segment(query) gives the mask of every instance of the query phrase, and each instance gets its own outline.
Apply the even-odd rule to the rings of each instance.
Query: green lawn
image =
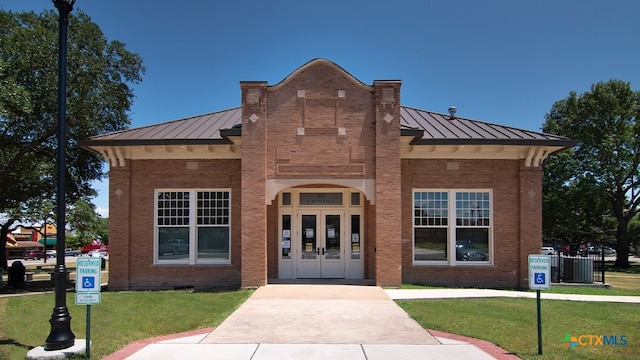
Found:
[[[636,304],[542,300],[543,356],[538,356],[536,299],[489,298],[485,299],[416,300],[405,300],[396,302],[424,327],[485,340],[494,343],[524,359],[640,359],[640,305]],[[586,294],[591,295],[613,295],[640,296],[640,268],[636,265],[631,269],[623,271],[608,271],[605,279],[613,288],[574,286],[555,286],[542,292]],[[566,333],[572,336],[589,335],[626,336],[627,346],[577,346],[570,350],[563,342]],[[402,288],[435,288],[421,285],[406,285]]]
[[[603,303],[542,300],[543,356],[537,356],[537,330],[536,299],[489,298],[485,299],[415,300],[397,302],[413,318],[426,328],[487,340],[525,359],[640,359],[640,305],[631,304]],[[628,342],[627,346],[580,346],[570,349],[563,342],[566,333],[572,336],[587,335],[625,335]]]
[[[239,291],[215,293],[211,292],[169,291],[140,291],[138,292],[103,292],[100,304],[91,306],[91,322],[92,358],[99,359],[137,340],[203,328],[217,326],[232,312],[250,296],[251,291]],[[50,330],[49,320],[51,316],[55,299],[51,294],[43,294],[0,299],[0,359],[24,359],[27,352],[32,348],[44,345]],[[78,339],[86,339],[86,305],[75,305],[75,293],[68,293],[67,303],[72,319],[71,324],[72,330]]]

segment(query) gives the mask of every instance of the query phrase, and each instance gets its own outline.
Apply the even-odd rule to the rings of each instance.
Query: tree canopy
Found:
[[[547,237],[569,237],[575,239],[581,233],[594,240],[594,234],[614,236],[617,246],[616,267],[628,267],[630,237],[628,224],[638,211],[640,196],[638,189],[640,178],[640,92],[633,91],[629,83],[616,79],[592,85],[591,90],[579,95],[572,91],[568,97],[555,103],[547,115],[543,131],[566,136],[580,142],[577,146],[567,152],[548,160],[545,166],[543,212],[544,218],[543,228]]]
[[[30,204],[42,199],[53,199],[56,188],[57,116],[58,48],[58,14],[52,10],[37,14],[33,12],[14,13],[0,10],[0,210],[8,219],[0,228],[0,266],[6,267],[5,250],[6,235],[13,223],[30,218]],[[91,182],[104,176],[102,169],[102,157],[78,147],[78,141],[91,136],[124,129],[130,124],[129,111],[135,96],[131,85],[141,82],[145,69],[140,56],[127,50],[122,42],[107,39],[99,27],[82,11],[69,14],[67,69],[67,99],[66,202],[73,203],[79,199],[95,196],[95,191],[91,189]]]

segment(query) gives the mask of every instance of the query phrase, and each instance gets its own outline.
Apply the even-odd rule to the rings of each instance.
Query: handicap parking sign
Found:
[[[533,290],[545,290],[550,289],[551,285],[550,283],[551,273],[551,257],[548,255],[530,254],[528,257],[529,279],[529,288]]]
[[[77,258],[76,267],[76,292],[81,293],[93,293],[100,292],[101,282],[101,258],[83,257]]]
[[[82,277],[81,281],[83,290],[84,289],[94,289],[95,285],[95,278],[93,277]]]

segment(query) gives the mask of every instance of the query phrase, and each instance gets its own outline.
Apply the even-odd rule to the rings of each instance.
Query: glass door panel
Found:
[[[301,230],[302,239],[301,243],[302,247],[301,249],[302,259],[316,259],[318,246],[317,245],[317,232],[316,215],[302,215],[302,232]]]
[[[287,260],[291,259],[291,215],[285,214],[287,215],[282,215],[282,236],[281,241],[282,259],[287,259]]]
[[[326,259],[339,260],[341,257],[341,222],[340,215],[325,215],[325,232],[326,246],[322,248]]]
[[[320,241],[321,253],[323,254],[320,266],[321,278],[345,278],[345,263],[342,252],[344,248],[343,239],[343,214],[332,211],[322,211],[322,224],[320,225],[323,229],[323,237]]]
[[[321,255],[320,257],[320,239],[324,233],[317,230],[321,228],[319,222],[321,218],[317,213],[310,213],[301,215],[299,222],[299,233],[298,238],[300,242],[298,246],[300,250],[299,256],[297,262],[296,270],[297,278],[320,278]]]

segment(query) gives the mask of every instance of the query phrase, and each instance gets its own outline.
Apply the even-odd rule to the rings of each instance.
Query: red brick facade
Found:
[[[362,194],[357,214],[361,217],[360,260],[352,261],[354,269],[361,265],[361,278],[374,280],[379,286],[398,287],[402,282],[455,286],[524,287],[527,282],[527,255],[539,252],[541,244],[541,168],[525,165],[524,159],[459,158],[451,159],[404,156],[401,131],[400,81],[375,81],[372,86],[363,84],[329,61],[314,61],[297,70],[280,83],[270,86],[264,82],[241,82],[242,97],[241,140],[232,151],[240,152],[237,158],[193,157],[168,152],[159,156],[147,148],[137,158],[131,157],[110,169],[110,288],[117,290],[190,287],[207,288],[226,286],[259,287],[278,277],[285,263],[280,257],[284,244],[279,226],[282,193],[303,189],[336,189],[347,194]],[[492,192],[492,260],[481,264],[413,265],[413,193],[414,189],[484,189]],[[154,260],[155,224],[155,194],[158,189],[211,189],[228,189],[231,195],[230,264],[160,264]],[[345,230],[345,249],[357,249],[351,230]],[[350,213],[345,203],[344,218],[348,228]],[[210,154],[219,154],[217,148],[209,147]],[[343,262],[351,261],[346,251]]]
[[[542,173],[541,169],[524,169],[520,160],[402,160],[402,203],[408,206],[403,206],[402,219],[402,246],[403,281],[409,283],[452,286],[503,287],[526,287],[528,280],[527,255],[539,253],[541,244],[541,185]],[[412,247],[413,232],[412,221],[412,202],[413,192],[416,188],[445,189],[491,189],[493,196],[493,244],[494,258],[492,264],[482,264],[462,263],[455,266],[421,265],[413,266]],[[453,162],[459,165],[449,170],[447,164]]]

